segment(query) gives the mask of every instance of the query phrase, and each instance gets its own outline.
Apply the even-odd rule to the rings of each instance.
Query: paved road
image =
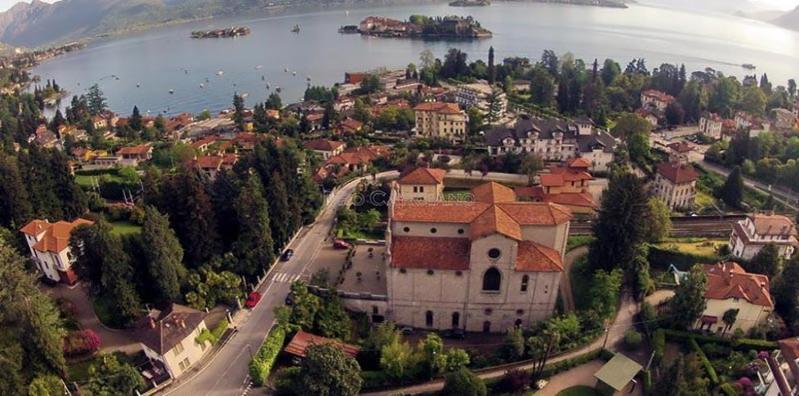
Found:
[[[771,192],[776,200],[782,203],[793,210],[797,210],[799,203],[799,193],[796,193],[779,186],[770,186],[764,183],[759,182],[748,177],[744,177],[744,183],[747,187],[759,190],[765,192]],[[703,160],[697,162],[698,165],[707,170],[721,175],[727,177],[731,171],[731,170],[713,163]]]
[[[640,307],[629,294],[623,294],[622,302],[613,323],[608,327],[607,338],[607,344],[604,336],[587,345],[549,359],[548,364],[570,359],[605,346],[611,350],[615,350],[624,337],[624,333],[633,326],[635,317]],[[443,388],[443,380],[435,380],[427,383],[365,394],[371,396],[388,396],[400,394],[416,394],[437,392]],[[532,368],[533,363],[522,363],[515,365],[509,365],[494,369],[476,372],[478,376],[484,380],[502,377],[508,369],[513,368],[528,370]]]
[[[359,181],[355,180],[341,188],[332,198],[315,223],[303,229],[300,234],[289,247],[295,250],[295,254],[290,262],[279,262],[259,288],[263,296],[256,308],[246,313],[246,317],[237,323],[238,331],[200,371],[179,379],[177,383],[164,391],[163,395],[189,395],[193,396],[208,395],[242,395],[249,390],[248,364],[252,353],[256,352],[275,320],[273,311],[277,307],[282,306],[294,280],[311,277],[306,271],[308,264],[312,262],[325,242],[333,223],[337,209],[349,198]],[[380,178],[396,176],[396,171],[377,175]]]

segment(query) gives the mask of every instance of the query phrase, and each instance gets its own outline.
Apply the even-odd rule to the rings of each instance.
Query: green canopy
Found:
[[[600,368],[594,375],[597,379],[606,384],[615,390],[620,391],[626,387],[642,368],[640,364],[618,352],[613,358]]]

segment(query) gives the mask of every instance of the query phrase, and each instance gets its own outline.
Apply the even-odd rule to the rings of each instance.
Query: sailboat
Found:
[[[291,31],[294,33],[299,33],[300,31],[300,27],[299,25],[295,25],[292,29]]]

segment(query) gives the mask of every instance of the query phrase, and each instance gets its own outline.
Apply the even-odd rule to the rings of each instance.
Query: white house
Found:
[[[206,352],[210,350],[210,343],[201,342],[198,338],[207,327],[204,320],[207,313],[177,304],[173,304],[162,312],[154,309],[140,321],[136,334],[145,355],[152,361],[161,363],[172,378],[177,378],[201,359]]]
[[[785,216],[765,214],[753,214],[735,224],[730,239],[730,247],[734,256],[747,260],[752,259],[766,244],[773,244],[777,246],[780,256],[786,259],[791,257],[799,244],[797,240],[797,229],[792,220]]]
[[[91,221],[83,219],[78,219],[72,222],[62,221],[51,223],[46,220],[37,220],[30,222],[20,229],[25,236],[32,258],[45,277],[53,281],[71,284],[77,283],[77,276],[71,267],[74,261],[69,245],[71,234],[74,229],[81,225],[93,225]]]
[[[746,332],[764,322],[774,309],[774,303],[770,293],[769,279],[766,275],[749,273],[744,270],[740,265],[734,262],[723,262],[703,267],[707,280],[707,285],[705,293],[706,307],[702,315],[695,324],[696,328],[702,329],[721,334],[732,332],[739,329]],[[724,322],[725,314],[734,319],[731,324]]]

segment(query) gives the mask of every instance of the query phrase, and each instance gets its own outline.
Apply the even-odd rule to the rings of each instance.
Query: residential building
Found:
[[[702,315],[695,324],[696,328],[720,334],[731,333],[739,329],[745,333],[765,321],[774,309],[774,303],[770,293],[769,279],[767,275],[748,273],[737,263],[729,261],[710,265],[704,265],[704,270],[707,280],[707,284],[705,293],[706,307]],[[735,321],[731,324],[724,322],[725,315],[732,316],[734,311]]]
[[[400,177],[397,183],[398,187],[399,199],[407,200],[428,201],[441,201],[445,198],[443,197],[444,185],[444,177],[446,173],[445,169],[425,168],[418,168]]]
[[[768,370],[759,370],[757,374],[759,381],[755,389],[759,395],[770,396],[795,396],[799,395],[799,338],[795,337],[783,339],[778,341],[778,349],[771,352],[766,355],[762,352],[759,355],[764,358],[768,366]]]
[[[797,126],[797,117],[791,110],[780,108],[772,110],[774,121],[774,128],[781,130],[794,130]]]
[[[514,190],[517,197],[534,202],[547,202],[561,205],[569,209],[574,214],[593,214],[598,207],[592,195],[589,191],[589,184],[593,178],[588,172],[590,165],[588,161],[582,158],[569,160],[566,166],[551,166],[548,173],[540,173],[539,178],[540,184],[528,187],[521,187]]]
[[[24,234],[33,261],[45,277],[53,281],[71,284],[77,283],[78,278],[72,268],[74,261],[69,245],[71,234],[74,229],[81,225],[93,225],[91,221],[79,218],[72,222],[62,221],[51,223],[46,220],[33,220],[19,230]]]
[[[771,125],[768,121],[743,111],[738,111],[735,115],[736,130],[749,130],[749,137],[756,137],[761,133],[770,131]]]
[[[615,139],[604,131],[595,130],[593,122],[586,118],[569,121],[551,118],[545,119],[522,116],[511,126],[505,126],[494,128],[488,131],[485,136],[489,154],[493,156],[499,156],[509,153],[523,154],[528,153],[537,153],[544,161],[565,161],[578,157],[585,157],[591,164],[591,171],[606,172],[609,164],[614,160],[614,154],[617,143]]]
[[[492,86],[487,81],[479,81],[475,83],[465,84],[460,84],[455,92],[455,99],[458,104],[465,109],[476,107],[484,114],[489,114],[491,106],[491,96],[495,95],[498,102],[498,112],[497,117],[503,118],[507,111],[507,95],[497,88]]]
[[[304,143],[304,147],[309,150],[311,150],[318,154],[325,160],[342,153],[346,147],[346,143],[327,139],[315,139]]]
[[[389,206],[389,222],[386,239],[388,318],[398,324],[427,329],[443,329],[454,328],[480,332],[502,332],[515,326],[529,326],[552,316],[563,270],[563,257],[572,216],[569,210],[559,205],[547,203],[518,202],[513,190],[493,182],[474,187],[471,201],[409,201],[396,198],[400,194],[393,194]]]
[[[117,156],[121,158],[120,164],[128,166],[138,166],[139,163],[150,160],[152,157],[153,148],[150,143],[140,144],[141,145],[120,148],[116,153]]]
[[[682,141],[680,142],[675,142],[667,145],[667,151],[669,155],[669,161],[673,162],[682,163],[690,163],[690,154],[693,150],[693,146],[686,142]]]
[[[658,127],[660,118],[658,115],[648,109],[640,108],[634,112],[640,117],[644,119],[654,128]]]
[[[650,89],[642,91],[641,96],[641,102],[642,108],[659,113],[664,113],[669,104],[673,103],[676,99],[672,96],[659,90]]]
[[[197,168],[210,179],[214,180],[218,174],[226,170],[231,170],[238,161],[238,155],[234,153],[228,153],[230,154],[218,155],[205,155],[196,157],[194,163]]]
[[[658,165],[652,188],[654,195],[661,199],[671,210],[681,209],[691,209],[694,205],[696,194],[696,182],[698,175],[692,165],[675,162],[663,162]]]
[[[699,121],[699,131],[704,135],[711,138],[719,141],[722,137],[723,128],[724,124],[724,119],[716,113],[709,113],[702,116]]]
[[[163,311],[152,309],[139,323],[136,334],[144,353],[151,361],[156,362],[163,366],[172,378],[176,378],[188,370],[195,364],[211,349],[210,345],[197,340],[203,331],[208,331],[205,321],[206,314],[207,313],[174,303]]]
[[[108,123],[105,117],[99,116],[93,116],[91,121],[95,130],[105,129],[108,128]]]
[[[463,141],[466,137],[467,131],[468,117],[466,113],[460,109],[459,105],[455,103],[437,102],[426,102],[418,105],[414,108],[416,121],[416,136],[430,138],[435,138],[444,139],[452,141]]]
[[[797,229],[792,220],[783,215],[765,214],[751,214],[745,219],[740,221],[734,225],[730,239],[730,247],[734,256],[747,260],[752,259],[766,244],[773,244],[777,246],[780,256],[786,259],[791,257],[799,244],[797,240]]]
[[[354,134],[360,132],[363,128],[364,124],[360,121],[354,119],[350,117],[347,117],[341,121],[336,128],[338,133],[341,134],[341,133]]]

